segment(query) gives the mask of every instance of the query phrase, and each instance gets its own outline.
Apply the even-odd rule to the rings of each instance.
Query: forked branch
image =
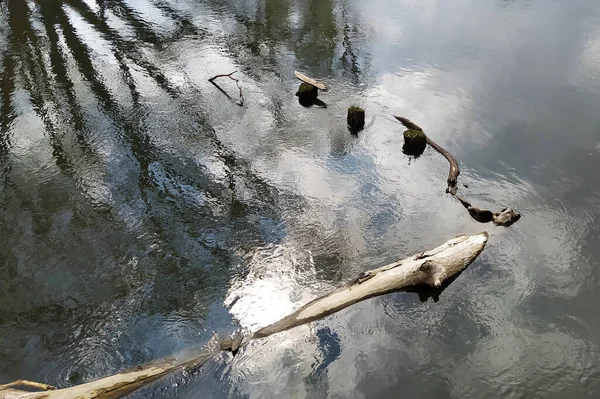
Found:
[[[241,107],[244,105],[244,99],[241,86],[238,79],[234,78],[232,75],[237,72],[237,70],[227,74],[218,74],[207,80],[211,83],[229,99]],[[227,77],[236,82],[236,86],[238,87],[239,91],[239,101],[234,99],[223,89],[215,82],[215,79],[224,77]]]

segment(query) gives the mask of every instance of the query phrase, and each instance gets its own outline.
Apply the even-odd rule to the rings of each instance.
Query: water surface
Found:
[[[68,387],[208,342],[212,336],[267,325],[319,294],[366,270],[438,245],[456,234],[489,231],[491,240],[479,259],[442,294],[439,302],[420,302],[416,294],[393,294],[360,303],[331,317],[249,345],[237,358],[221,355],[194,372],[167,377],[131,397],[338,397],[342,398],[597,397],[600,392],[600,318],[597,313],[600,254],[600,115],[600,3],[582,0],[332,1],[328,0],[186,1],[150,0],[5,0],[0,7],[0,383],[22,378]],[[402,155],[402,129],[391,114],[408,116],[459,159],[463,195],[480,207],[497,210],[510,205],[524,216],[510,229],[481,224],[470,219],[460,204],[444,193],[447,162],[430,148],[417,160]],[[326,81],[331,89],[320,96],[328,108],[305,108],[297,103],[295,69]],[[218,91],[207,78],[236,70],[244,94],[243,108]],[[367,113],[366,129],[353,137],[344,126],[347,106],[361,104]],[[236,101],[238,92],[234,82],[224,78],[218,82]]]

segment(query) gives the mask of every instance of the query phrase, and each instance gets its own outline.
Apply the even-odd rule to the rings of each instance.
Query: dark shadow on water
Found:
[[[313,106],[316,106],[322,108],[327,108],[327,104],[319,99],[318,98],[304,97],[299,96],[298,99],[299,104],[303,106],[304,107],[309,108]]]
[[[450,278],[444,281],[441,286],[437,288],[426,285],[421,285],[405,290],[405,292],[410,292],[418,294],[419,300],[422,302],[426,302],[430,299],[433,299],[434,302],[438,302],[440,300],[440,296],[463,272],[463,270]]]

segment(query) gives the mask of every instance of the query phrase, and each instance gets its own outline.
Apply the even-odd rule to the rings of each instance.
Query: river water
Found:
[[[181,0],[2,0],[0,8],[0,383],[22,378],[68,387],[204,344],[214,336],[262,327],[360,272],[430,248],[458,234],[488,231],[491,239],[482,255],[435,302],[421,302],[416,294],[398,293],[366,301],[325,319],[251,344],[234,358],[221,354],[194,372],[169,376],[131,397],[227,398],[291,397],[380,398],[598,397],[600,393],[600,226],[600,2],[585,0],[402,0],[302,0]],[[496,211],[509,205],[524,216],[509,229],[473,221],[459,202],[444,193],[448,162],[430,148],[416,160],[402,154],[402,128],[391,114],[407,116],[456,156],[461,167],[460,192],[475,205]],[[319,96],[328,108],[305,108],[297,102],[294,69],[324,80],[331,89]],[[354,137],[346,129],[346,107],[356,104],[366,109],[366,128]],[[235,70],[244,98],[243,108],[237,105],[238,89],[227,77],[216,81],[231,96],[230,100],[206,79]]]

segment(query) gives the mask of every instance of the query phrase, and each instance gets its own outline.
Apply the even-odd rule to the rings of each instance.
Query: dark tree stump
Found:
[[[356,133],[364,128],[365,120],[365,110],[357,106],[352,106],[348,108],[347,119],[347,123],[348,127],[352,133]]]
[[[416,156],[420,156],[424,151],[426,147],[427,143],[427,138],[423,132],[424,131],[413,129],[408,130],[404,131],[404,139],[403,152],[408,155]]]

